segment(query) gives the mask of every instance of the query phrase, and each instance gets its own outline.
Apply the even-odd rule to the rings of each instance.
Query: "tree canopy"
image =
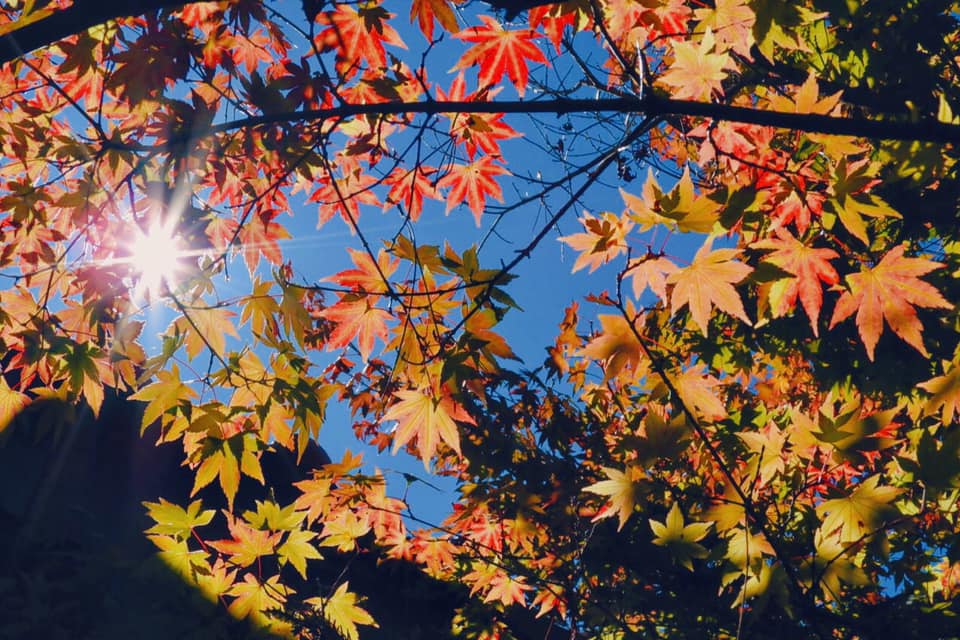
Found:
[[[183,578],[232,614],[278,635],[356,639],[375,626],[346,556],[398,559],[470,593],[453,618],[453,634],[467,638],[521,638],[518,611],[572,637],[953,637],[960,622],[960,349],[958,343],[960,76],[960,5],[942,0],[647,0],[335,2],[17,0],[0,9],[0,356],[0,433],[47,427],[16,419],[29,404],[54,397],[99,412],[108,392],[144,402],[144,436],[180,447],[196,493],[214,486],[227,506],[146,502],[153,525],[143,533]],[[250,510],[233,507],[241,477],[264,481],[261,460],[271,448],[303,453],[311,441],[326,442],[334,407],[344,407],[358,442],[422,460],[424,473],[396,478],[364,465],[359,443],[296,484],[295,499],[266,498]],[[565,290],[565,271],[589,272],[590,295],[557,303],[552,337],[504,330],[530,288]],[[420,518],[405,489],[446,475],[458,494],[442,522]],[[568,255],[547,281],[530,281],[524,270],[531,257]],[[545,359],[516,356],[542,338]]]

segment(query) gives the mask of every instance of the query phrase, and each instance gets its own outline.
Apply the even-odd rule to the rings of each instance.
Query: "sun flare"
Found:
[[[161,294],[165,288],[172,288],[176,283],[180,266],[179,261],[185,251],[181,241],[176,234],[176,221],[172,218],[163,224],[155,223],[145,232],[138,230],[131,244],[131,264],[138,276],[136,291],[137,295],[155,297]]]

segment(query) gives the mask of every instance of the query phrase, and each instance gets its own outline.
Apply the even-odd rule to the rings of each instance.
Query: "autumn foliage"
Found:
[[[198,491],[218,486],[229,508],[150,501],[148,537],[178,574],[231,613],[279,635],[318,637],[324,627],[354,640],[377,628],[346,562],[335,583],[310,581],[316,567],[358,553],[402,560],[468,593],[450,632],[468,638],[515,638],[517,615],[540,619],[569,637],[807,637],[954,636],[960,611],[960,319],[957,314],[960,94],[957,7],[943,1],[577,0],[555,4],[442,0],[281,3],[235,0],[183,4],[140,2],[133,17],[117,2],[115,18],[8,55],[0,71],[0,355],[0,431],[35,428],[15,418],[27,405],[53,395],[99,412],[107,387],[145,403],[144,433],[181,447]],[[332,411],[348,412],[354,437],[372,447],[419,458],[425,472],[450,478],[457,495],[443,522],[424,522],[407,499],[409,477],[390,476],[364,463],[359,444],[299,483],[293,503],[260,502],[255,512],[232,508],[242,475],[263,481],[260,459],[272,447],[303,452],[310,439],[326,442]],[[547,358],[519,360],[532,339],[498,326],[522,311],[526,289],[565,287],[558,270],[590,277],[592,293],[580,301],[558,293],[556,335],[543,338]],[[17,1],[0,10],[0,36],[42,38],[43,24],[90,10],[90,0]],[[151,287],[131,246],[160,228],[174,236],[168,271]],[[555,282],[530,282],[528,258],[556,260]]]

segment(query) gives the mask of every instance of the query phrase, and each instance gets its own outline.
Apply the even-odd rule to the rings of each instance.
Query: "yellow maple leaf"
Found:
[[[309,598],[304,601],[318,610],[325,620],[329,623],[347,640],[359,640],[359,633],[357,625],[364,625],[378,627],[377,623],[366,610],[358,606],[358,597],[356,593],[349,591],[348,582],[343,582],[329,598],[318,597]]]
[[[10,388],[4,378],[0,375],[0,432],[2,432],[12,421],[16,416],[26,405],[28,401],[28,397],[24,394],[16,390]]]
[[[675,502],[668,513],[664,523],[649,518],[649,523],[654,535],[653,543],[668,548],[678,562],[689,570],[693,571],[692,558],[705,558],[708,554],[706,549],[697,542],[704,538],[713,524],[709,522],[696,522],[686,525],[678,504]]]
[[[629,465],[624,472],[611,467],[601,467],[608,479],[599,481],[585,488],[584,490],[599,495],[608,497],[608,504],[595,516],[594,522],[617,514],[619,522],[618,530],[622,529],[632,513],[636,502],[636,487],[633,479],[635,472]]]
[[[836,534],[840,543],[855,542],[878,529],[889,514],[896,513],[896,509],[889,504],[900,492],[898,488],[888,486],[878,487],[880,475],[875,475],[859,483],[849,496],[828,500],[817,507],[817,514],[824,518],[820,529],[826,538]]]

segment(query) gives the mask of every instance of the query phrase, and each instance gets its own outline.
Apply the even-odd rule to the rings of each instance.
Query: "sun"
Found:
[[[138,278],[135,291],[137,297],[145,296],[155,298],[174,287],[182,269],[181,260],[186,253],[182,240],[176,235],[176,219],[171,217],[164,223],[154,222],[146,232],[137,229],[130,245],[130,263]]]

